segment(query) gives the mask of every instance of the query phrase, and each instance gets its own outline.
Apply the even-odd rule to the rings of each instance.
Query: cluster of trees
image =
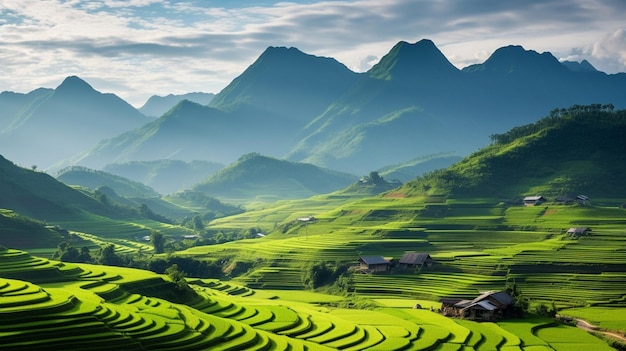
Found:
[[[335,293],[345,293],[349,291],[351,287],[351,279],[348,271],[349,265],[345,263],[316,262],[318,263],[312,263],[304,267],[301,278],[304,285],[311,289],[315,289],[326,286]]]
[[[513,128],[507,132],[502,134],[494,134],[490,136],[492,143],[497,144],[507,144],[518,138],[534,134],[548,127],[556,126],[569,118],[575,118],[581,116],[586,116],[593,119],[600,120],[603,115],[611,115],[615,114],[614,108],[614,104],[601,105],[603,104],[593,104],[589,105],[574,105],[566,109],[564,108],[552,110],[549,115],[534,123]]]

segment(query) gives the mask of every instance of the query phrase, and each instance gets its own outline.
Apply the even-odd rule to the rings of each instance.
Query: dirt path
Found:
[[[576,325],[577,327],[585,330],[602,334],[622,341],[622,342],[626,343],[626,337],[623,335],[615,332],[605,331],[600,330],[599,327],[592,324],[582,319],[573,319],[577,322]]]

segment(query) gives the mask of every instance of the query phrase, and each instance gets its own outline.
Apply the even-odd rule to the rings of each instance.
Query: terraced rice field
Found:
[[[473,202],[441,199],[435,202],[424,199],[382,198],[351,202],[343,198],[341,208],[326,205],[332,202],[325,196],[314,200],[302,201],[296,211],[286,203],[273,214],[270,208],[237,216],[241,222],[216,221],[216,227],[233,228],[251,226],[272,228],[278,222],[314,214],[318,220],[308,225],[295,225],[285,232],[275,232],[264,238],[187,249],[177,255],[214,259],[219,257],[254,262],[254,268],[246,275],[227,282],[211,279],[188,279],[192,289],[182,303],[173,303],[162,296],[177,296],[176,287],[165,278],[152,273],[120,268],[55,262],[15,250],[0,251],[0,315],[7,318],[20,315],[14,324],[0,322],[0,343],[8,349],[43,349],[46,344],[66,349],[235,350],[529,350],[609,350],[608,345],[585,331],[557,324],[548,319],[535,317],[487,323],[450,319],[429,310],[409,308],[420,300],[436,301],[442,297],[469,298],[484,290],[499,290],[512,282],[531,302],[555,303],[558,307],[593,306],[570,312],[593,318],[592,308],[610,308],[622,313],[626,303],[626,232],[625,209],[566,206],[532,207],[505,207],[488,199]],[[320,262],[357,264],[359,256],[376,255],[398,259],[406,251],[428,252],[436,263],[412,273],[393,270],[376,274],[352,274],[349,296],[324,297],[318,293],[303,293],[302,272],[308,264]],[[130,238],[114,242],[119,252],[144,252],[150,249]],[[573,240],[564,233],[570,226],[592,226],[592,235]],[[343,309],[332,307],[352,300],[371,301],[371,310]],[[597,317],[595,322],[618,329],[624,321]],[[98,243],[101,237],[83,233],[84,237]],[[107,234],[121,228],[110,222]],[[139,225],[137,234],[147,230]]]
[[[324,300],[319,296],[304,296],[297,301],[289,301],[290,292],[280,291],[278,295],[269,295],[237,283],[208,279],[189,280],[195,296],[185,304],[173,303],[163,299],[131,292],[125,287],[160,284],[161,289],[167,289],[167,281],[155,274],[129,269],[102,266],[103,272],[95,271],[98,266],[75,265],[72,275],[63,276],[56,282],[45,282],[39,285],[21,280],[0,278],[0,322],[0,342],[6,350],[82,349],[99,350],[121,349],[128,350],[406,350],[529,350],[541,348],[545,350],[564,350],[574,344],[562,342],[555,336],[561,329],[552,330],[551,324],[543,320],[528,319],[524,322],[480,323],[450,319],[430,311],[399,307],[390,307],[368,310],[329,309],[302,300]],[[26,276],[43,264],[58,268],[60,263],[40,259],[16,250],[5,250],[0,255],[0,273],[9,272],[19,263],[23,263],[21,270]],[[567,335],[586,346],[601,350],[606,344],[578,329],[565,328]],[[467,281],[481,282],[479,276],[467,275]]]

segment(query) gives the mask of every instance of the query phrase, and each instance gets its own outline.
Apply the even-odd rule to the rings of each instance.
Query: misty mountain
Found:
[[[226,164],[233,162],[243,154],[255,152],[279,157],[283,155],[296,143],[297,131],[324,109],[339,94],[354,82],[359,75],[351,71],[335,60],[305,54],[294,48],[274,48],[270,47],[244,72],[213,98],[209,108],[184,100],[158,119],[140,128],[101,142],[92,149],[71,160],[68,164],[77,164],[97,169],[107,164],[166,159],[176,159],[185,161],[204,160]]]
[[[291,127],[301,127],[310,122],[312,118],[324,111],[330,103],[334,100],[358,79],[359,74],[353,72],[333,58],[320,57],[306,54],[295,48],[275,47],[268,47],[256,61],[212,99],[210,106],[225,111],[241,114],[252,115],[269,123],[279,121]],[[274,125],[273,128],[280,128],[280,125]],[[295,128],[289,131],[294,132]]]
[[[203,105],[208,105],[215,95],[211,93],[193,92],[190,93],[179,95],[170,94],[166,96],[159,96],[155,95],[150,97],[143,106],[139,108],[140,112],[147,116],[154,117],[158,117],[164,114],[183,100],[187,100]]]
[[[97,141],[143,125],[148,119],[127,103],[115,95],[99,93],[79,77],[67,77],[55,90],[42,89],[29,93],[26,99],[30,103],[20,109],[12,108],[13,112],[17,111],[10,124],[0,134],[0,148],[7,157],[25,165],[37,165],[41,168],[46,168],[58,161],[69,157],[94,145]],[[17,100],[24,98],[18,95]],[[13,106],[20,105],[16,102]]]
[[[116,194],[125,197],[139,197],[144,198],[160,196],[155,190],[141,183],[119,176],[102,171],[89,169],[89,168],[77,166],[73,166],[59,171],[56,179],[68,185],[76,185],[87,188],[93,191],[98,188],[104,186],[108,187],[114,190]]]
[[[126,163],[116,164],[108,164],[103,169],[104,171],[130,179],[142,183],[155,189],[163,194],[170,194],[181,190],[188,189],[193,185],[208,177],[224,167],[224,165],[212,162],[195,160],[190,162],[186,162],[178,160],[156,160],[154,161],[134,161]]]
[[[618,108],[626,106],[626,73],[610,75],[595,70],[572,68],[572,64],[563,64],[549,53],[539,53],[513,45],[498,49],[484,62],[460,70],[451,64],[431,40],[422,40],[416,43],[399,42],[367,73],[355,74],[333,59],[307,55],[294,48],[269,48],[247,69],[216,96],[208,107],[183,101],[152,123],[102,142],[71,162],[97,169],[107,164],[160,159],[203,160],[228,164],[244,154],[252,152],[356,174],[366,174],[370,171],[428,155],[442,153],[466,155],[488,144],[490,135],[504,132],[512,127],[534,122],[534,116],[540,116],[555,108],[577,104],[612,103]]]
[[[342,188],[356,181],[357,177],[352,175],[321,168],[310,164],[291,162],[261,155],[257,153],[252,153],[243,156],[237,161],[221,170],[207,179],[194,186],[193,190],[205,193],[218,198],[245,200],[255,199],[263,201],[273,201],[278,199],[303,198],[318,194],[331,192]]]
[[[330,168],[358,173],[392,164],[401,163],[421,155],[445,152],[455,152],[460,155],[469,153],[487,144],[489,135],[507,130],[515,126],[533,122],[532,116],[540,116],[556,107],[570,106],[574,104],[613,103],[620,106],[626,106],[626,74],[607,75],[601,72],[573,71],[562,64],[551,54],[528,51],[518,46],[509,46],[497,50],[483,63],[458,70],[452,66],[431,41],[423,40],[414,44],[400,42],[341,97],[304,129],[302,140],[288,155],[289,160],[309,162]]]
[[[210,160],[214,162],[226,164],[251,151],[276,152],[285,131],[271,128],[272,124],[260,119],[249,116],[234,114],[184,100],[175,107],[159,118],[139,128],[100,142],[92,149],[73,159],[72,163],[96,169],[108,164],[136,161],[152,161],[166,159],[174,159],[190,162],[194,160]]]
[[[22,111],[26,110],[29,106],[39,99],[48,95],[52,92],[52,89],[40,88],[26,94],[11,92],[7,91],[0,93],[0,134],[6,128],[10,126],[13,122],[16,119],[21,115]]]

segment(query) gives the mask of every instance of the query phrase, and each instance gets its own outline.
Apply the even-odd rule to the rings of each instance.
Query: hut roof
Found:
[[[421,265],[425,263],[427,260],[431,259],[430,255],[428,253],[424,253],[408,252],[403,255],[399,261],[399,263],[404,264],[417,264]]]
[[[385,264],[389,264],[389,261],[384,258],[385,257],[379,256],[362,256],[364,257],[360,257],[359,261],[361,261],[369,265]]]

